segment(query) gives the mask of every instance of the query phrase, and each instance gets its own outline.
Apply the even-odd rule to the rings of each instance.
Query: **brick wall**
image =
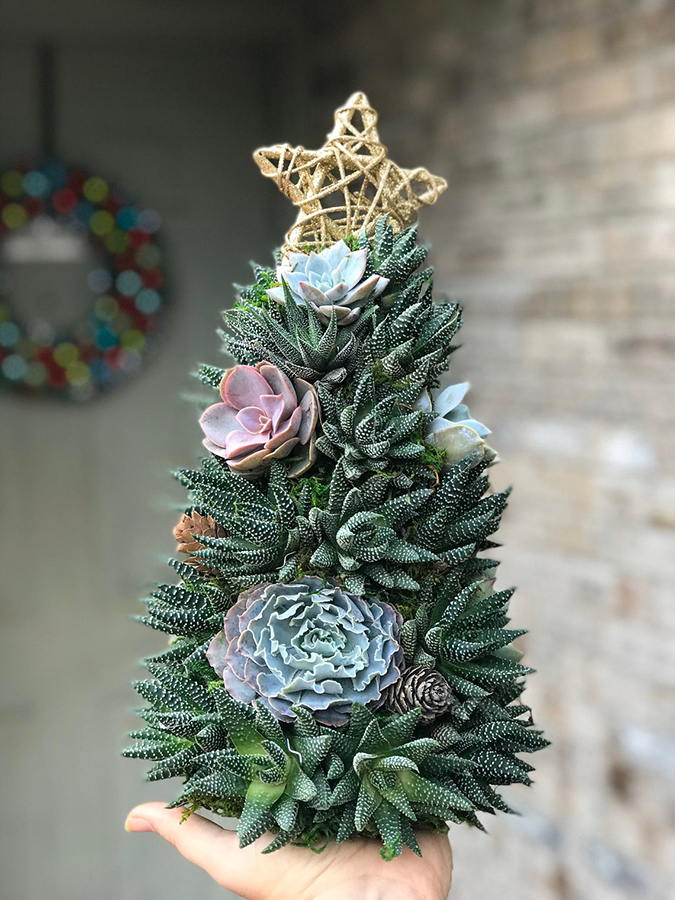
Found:
[[[538,669],[527,695],[555,745],[538,756],[535,789],[511,788],[510,800],[525,816],[488,822],[491,838],[454,828],[457,900],[497,896],[505,900],[616,900],[626,897],[672,900],[675,890],[675,503],[675,8],[674,0],[466,0],[372,3],[350,18],[343,40],[349,51],[332,63],[330,100],[339,103],[347,93],[337,71],[348,71],[349,86],[364,88],[381,113],[382,135],[397,162],[424,166],[447,177],[451,187],[435,208],[423,214],[422,231],[433,243],[438,287],[465,303],[464,349],[453,360],[454,376],[472,380],[473,413],[491,425],[504,462],[493,472],[495,486],[516,485],[503,528],[501,585],[519,584],[513,608],[515,624],[532,630],[523,643],[529,663]],[[327,96],[316,97],[326,127]]]

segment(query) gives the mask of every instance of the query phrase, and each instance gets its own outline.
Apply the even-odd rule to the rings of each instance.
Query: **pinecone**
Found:
[[[173,530],[174,537],[177,542],[177,552],[191,554],[204,549],[204,545],[196,538],[200,536],[209,537],[224,537],[226,533],[225,529],[216,523],[211,516],[204,516],[194,510],[189,514],[183,514]],[[187,562],[201,572],[208,573],[213,571],[199,559],[189,558]]]
[[[428,724],[447,711],[452,701],[452,691],[446,680],[438,671],[421,666],[414,666],[404,671],[398,681],[389,687],[385,693],[385,707],[391,711],[399,714],[403,714],[417,707],[421,708],[420,724]]]

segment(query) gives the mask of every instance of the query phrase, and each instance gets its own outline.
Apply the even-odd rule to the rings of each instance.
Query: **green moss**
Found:
[[[326,474],[315,475],[299,478],[293,485],[290,492],[294,501],[298,503],[305,484],[309,484],[312,506],[323,509],[327,509],[330,486],[330,476],[327,472]]]
[[[392,378],[386,371],[381,360],[376,360],[373,366],[373,377],[376,385],[386,384],[397,390],[404,390],[410,385],[405,381]]]
[[[339,818],[333,823],[318,823],[314,825],[309,829],[301,833],[297,839],[293,843],[298,846],[305,846],[317,854],[323,852],[335,835],[339,826]]]
[[[187,806],[180,820],[181,824],[187,820],[192,815],[201,809],[205,809],[224,817],[233,818],[238,818],[241,814],[244,803],[244,798],[216,798],[204,796],[195,800]]]
[[[446,455],[446,450],[440,450],[421,439],[419,442],[424,446],[424,451],[420,459],[420,463],[427,468],[433,473],[435,483],[438,484],[445,463]]]
[[[446,454],[446,450],[441,450],[423,441],[424,447],[424,452],[420,459],[423,464],[431,467],[440,474],[445,462]]]
[[[317,574],[313,571],[310,565],[311,552],[306,551],[297,554],[297,561],[293,576],[294,580],[299,581],[307,575]]]
[[[405,592],[394,589],[386,589],[377,593],[377,599],[394,606],[401,614],[404,620],[413,619],[420,604],[417,596],[417,592]]]
[[[373,369],[373,377],[376,385],[387,383],[391,381],[390,377],[387,373],[380,359],[375,362]]]
[[[256,280],[252,285],[241,290],[240,296],[234,303],[234,308],[248,308],[252,307],[268,309],[271,307],[272,303],[267,293],[268,289],[272,287],[281,286],[274,271],[270,269],[256,268]]]

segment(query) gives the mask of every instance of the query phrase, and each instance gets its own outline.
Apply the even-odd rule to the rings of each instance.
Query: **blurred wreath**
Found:
[[[13,241],[15,256],[26,262],[30,259],[16,251],[24,237],[43,243],[56,237],[84,240],[92,259],[85,281],[93,302],[83,315],[64,326],[53,325],[45,317],[30,319],[14,306],[5,284],[0,285],[0,387],[26,394],[56,396],[79,401],[88,400],[120,384],[141,368],[166,303],[165,275],[162,250],[157,236],[162,222],[157,211],[137,205],[127,191],[101,177],[52,161],[36,167],[18,166],[0,173],[0,250],[7,250]]]

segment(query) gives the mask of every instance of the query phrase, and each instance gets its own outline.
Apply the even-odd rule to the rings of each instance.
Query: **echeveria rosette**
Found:
[[[287,299],[284,283],[296,303],[309,303],[323,323],[328,324],[334,312],[339,326],[349,325],[357,319],[368,299],[380,296],[389,283],[389,279],[374,273],[363,279],[366,270],[368,254],[368,249],[351,250],[343,239],[318,253],[312,252],[308,255],[300,253],[290,253],[277,270],[277,276],[283,286],[267,289],[268,296],[284,305]]]
[[[203,443],[210,452],[226,461],[231,471],[247,475],[256,475],[268,470],[273,460],[293,456],[289,474],[296,476],[305,472],[312,464],[316,456],[314,436],[319,414],[319,403],[315,388],[300,378],[292,380],[277,367],[263,361],[254,366],[239,365],[227,370],[223,376],[220,385],[221,402],[208,407],[200,417],[200,424],[206,436]]]
[[[445,465],[453,466],[469,455],[478,453],[482,457],[488,457],[492,463],[498,460],[496,452],[486,444],[484,438],[491,433],[489,428],[471,417],[468,407],[462,402],[470,386],[468,382],[448,386],[435,396],[426,391],[422,393],[415,406],[425,412],[434,413],[435,417],[425,428],[425,441],[445,453]]]
[[[315,576],[306,576],[300,581],[289,584],[267,584],[245,591],[225,616],[224,628],[212,641],[207,652],[209,662],[233,698],[248,704],[260,699],[280,721],[289,722],[295,718],[292,706],[307,709],[322,725],[339,726],[348,721],[352,704],[356,702],[373,709],[382,704],[385,690],[399,679],[403,659],[399,641],[402,618],[399,612],[386,603],[352,594]]]

